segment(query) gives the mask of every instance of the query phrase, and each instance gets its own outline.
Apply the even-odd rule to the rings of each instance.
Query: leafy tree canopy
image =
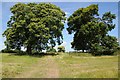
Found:
[[[27,50],[28,53],[31,54],[31,50],[34,49],[38,51],[40,51],[46,49],[49,43],[53,48],[56,44],[56,40],[58,44],[61,44],[62,42],[63,37],[62,35],[62,31],[64,28],[65,17],[65,13],[58,7],[57,6],[50,3],[30,3],[26,4],[22,3],[18,3],[11,7],[10,10],[12,14],[13,14],[7,24],[8,27],[2,35],[6,37],[6,41],[5,42],[10,48],[15,49],[21,49],[22,45],[23,46],[28,49]]]
[[[50,46],[48,47],[46,52],[56,52],[56,49]]]
[[[108,31],[110,31],[115,28],[115,24],[113,24],[113,18],[114,20],[116,18],[115,14],[110,13],[112,12],[108,12],[104,13],[102,17],[99,17],[98,10],[98,5],[93,4],[85,8],[80,8],[73,13],[68,19],[68,23],[67,23],[69,27],[67,29],[69,33],[70,34],[74,33],[74,36],[72,44],[71,42],[72,48],[74,48],[76,50],[87,50],[91,52],[97,52],[99,50],[104,50],[104,51],[117,48],[118,45],[117,40],[116,38],[109,35],[108,36]]]

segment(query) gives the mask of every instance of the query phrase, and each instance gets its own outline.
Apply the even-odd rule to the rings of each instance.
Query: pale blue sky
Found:
[[[118,2],[120,0],[0,0],[2,2]]]
[[[66,12],[68,18],[75,10],[76,10],[82,7],[86,7],[90,5],[91,4],[98,4],[99,6],[99,12],[100,16],[104,13],[110,11],[115,14],[116,14],[117,17],[114,21],[115,25],[116,23],[116,28],[110,32],[109,33],[110,35],[118,37],[118,3],[116,2],[94,2],[96,3],[90,2],[51,2],[54,4],[58,6],[63,10]],[[0,32],[0,50],[4,48],[5,48],[4,43],[3,43],[5,39],[5,37],[4,39],[1,35],[7,27],[7,24],[6,24],[9,19],[11,15],[10,11],[10,7],[11,7],[16,3],[12,2],[2,2],[2,22],[0,20],[0,24],[2,23],[2,30]],[[70,44],[73,39],[73,34],[71,35],[69,35],[66,29],[68,27],[66,23],[65,23],[64,27],[65,27],[63,31],[63,35],[64,39],[63,40],[63,44],[61,45],[64,45],[66,49],[66,51],[70,51],[74,49],[71,49],[71,45]],[[0,4],[1,6],[1,2]],[[1,11],[1,7],[0,9]],[[1,15],[1,12],[0,14]],[[1,16],[0,17],[1,19]]]

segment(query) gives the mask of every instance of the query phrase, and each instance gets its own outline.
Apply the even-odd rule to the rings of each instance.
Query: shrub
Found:
[[[93,52],[92,51],[92,55],[96,56],[107,55],[114,55],[114,53],[118,50],[110,49],[108,50],[104,50],[100,51],[100,50]]]
[[[63,46],[59,46],[58,48],[58,52],[65,52],[65,47]]]
[[[96,56],[105,55],[114,55],[114,51],[115,52],[119,49],[118,44],[117,42],[113,42],[114,40],[113,38],[113,41],[111,40],[110,39],[108,43],[103,43],[107,45],[102,45],[104,44],[100,45],[101,44],[97,43],[92,44],[91,51],[92,55]]]
[[[10,50],[9,48],[9,50],[5,48],[6,49],[1,50],[2,53],[19,53],[17,54],[22,55],[26,54],[26,52],[19,50]]]
[[[32,51],[32,55],[39,55],[41,53],[37,51],[34,51],[33,53]]]
[[[13,50],[4,49],[0,51],[3,53],[17,53],[17,52]]]
[[[114,55],[120,55],[120,49],[118,49],[115,53],[114,51]]]

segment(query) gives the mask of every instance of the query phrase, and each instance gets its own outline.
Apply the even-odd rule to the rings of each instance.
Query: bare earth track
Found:
[[[21,74],[15,77],[19,78],[41,78],[42,73],[43,74],[42,78],[58,78],[59,76],[59,70],[58,66],[54,60],[55,59],[51,56],[47,56],[47,57],[42,58],[42,60],[40,59],[37,64],[35,64],[33,68],[30,70],[29,70],[26,72],[21,73]],[[44,69],[41,69],[42,66]],[[46,64],[41,64],[44,63]]]
[[[53,59],[52,56],[47,56],[49,57],[47,63],[48,63],[48,67],[49,67],[47,71],[48,71],[47,74],[47,78],[58,78],[59,76],[59,72],[58,67],[56,63]]]

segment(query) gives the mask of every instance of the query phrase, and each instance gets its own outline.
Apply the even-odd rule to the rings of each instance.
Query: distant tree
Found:
[[[73,13],[68,19],[68,23],[67,23],[69,27],[67,29],[69,33],[70,34],[74,33],[74,36],[72,44],[71,42],[72,48],[74,48],[76,50],[83,50],[84,53],[84,50],[89,50],[91,52],[106,51],[106,50],[109,51],[112,49],[114,49],[113,52],[117,47],[118,45],[117,40],[116,38],[109,35],[108,36],[108,31],[110,31],[115,28],[115,24],[113,24],[113,19],[117,18],[116,17],[115,14],[111,14],[111,12],[105,12],[107,13],[103,14],[102,19],[100,16],[99,18],[98,10],[98,5],[93,4],[85,8],[80,8]]]
[[[63,46],[59,46],[58,48],[58,52],[65,52],[65,47]]]
[[[8,27],[3,34],[6,38],[6,39],[5,43],[12,49],[21,49],[22,46],[26,48],[27,50],[25,51],[29,54],[33,53],[32,52],[32,50],[41,51],[46,49],[49,43],[53,48],[56,44],[56,40],[58,44],[61,44],[62,42],[63,37],[62,35],[62,31],[64,28],[65,17],[65,13],[58,7],[57,6],[50,3],[38,3],[40,4],[34,3],[30,3],[26,4],[22,3],[18,3],[11,7],[10,10],[13,15],[8,22]]]

